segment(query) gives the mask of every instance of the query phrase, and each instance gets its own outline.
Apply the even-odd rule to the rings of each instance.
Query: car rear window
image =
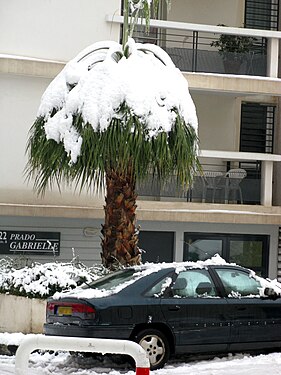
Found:
[[[109,290],[118,286],[128,281],[133,279],[133,275],[137,272],[133,269],[128,269],[130,270],[120,270],[105,276],[100,279],[89,284],[88,283],[86,287],[90,287],[96,289],[105,290],[103,289]]]

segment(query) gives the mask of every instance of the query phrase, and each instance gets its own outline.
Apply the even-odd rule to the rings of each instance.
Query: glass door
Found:
[[[258,274],[264,277],[268,276],[269,237],[269,235],[243,234],[224,234],[202,233],[190,233],[186,232],[184,235],[184,248],[183,261],[190,261],[205,260],[217,254],[218,254],[228,262],[237,264],[253,270]]]

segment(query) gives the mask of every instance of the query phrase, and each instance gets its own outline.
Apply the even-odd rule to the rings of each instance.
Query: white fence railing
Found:
[[[140,345],[134,342],[126,340],[118,340],[91,338],[63,337],[53,336],[33,335],[25,338],[21,343],[16,353],[15,366],[15,375],[28,375],[28,362],[30,353],[36,349],[51,350],[59,351],[58,350],[86,352],[95,352],[104,354],[108,353],[129,355],[134,358],[136,365],[136,375],[149,375],[150,371],[150,363],[145,351]]]

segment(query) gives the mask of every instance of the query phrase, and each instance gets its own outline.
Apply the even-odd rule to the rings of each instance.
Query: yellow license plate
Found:
[[[59,306],[57,312],[57,313],[59,316],[68,315],[72,315],[72,307],[63,306]]]

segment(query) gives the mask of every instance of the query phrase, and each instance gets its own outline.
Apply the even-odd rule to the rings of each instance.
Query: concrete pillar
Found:
[[[183,255],[184,237],[184,232],[180,230],[176,230],[175,233],[174,256],[174,261],[178,262],[182,262],[183,260]]]
[[[268,39],[267,56],[267,75],[268,77],[277,78],[278,76],[278,69],[279,49],[279,39],[275,38],[270,38]]]
[[[262,162],[261,181],[261,205],[268,206],[272,206],[272,192],[273,172],[273,161],[264,161]]]

